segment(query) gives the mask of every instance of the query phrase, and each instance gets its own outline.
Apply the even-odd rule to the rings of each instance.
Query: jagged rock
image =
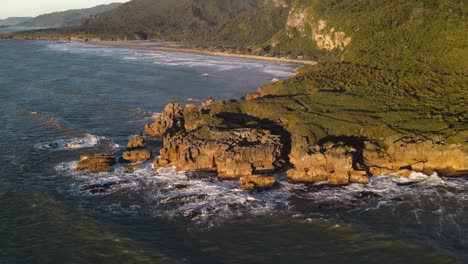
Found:
[[[316,146],[310,150],[306,150],[304,143],[302,140],[293,145],[290,160],[295,167],[287,172],[288,179],[294,182],[319,182],[326,181],[332,185],[342,185],[352,183],[367,183],[368,181],[365,171],[356,171],[353,167],[353,159],[356,149],[350,146],[331,143],[320,146]]]
[[[89,173],[93,173],[110,172],[111,170],[111,166],[115,164],[115,155],[111,154],[98,154],[94,155],[81,155],[80,160],[76,166],[77,171],[78,170],[84,170],[88,172]]]
[[[153,162],[153,169],[158,170],[156,169],[164,168],[169,166],[169,161],[164,159],[158,159]]]
[[[111,189],[113,187],[120,184],[125,184],[129,182],[130,181],[123,180],[122,181],[114,182],[110,182],[100,183],[88,185],[83,188],[84,191],[87,191],[93,194],[100,193],[105,193]]]
[[[253,129],[237,130],[222,132],[208,130],[203,133],[209,133],[209,137],[205,138],[199,138],[196,133],[181,132],[165,136],[163,142],[163,147],[160,152],[161,159],[169,162],[168,166],[175,166],[177,170],[190,171],[194,170],[209,171],[217,171],[220,178],[227,179],[237,178],[258,173],[268,172],[276,169],[275,165],[281,158],[281,152],[282,146],[279,136],[266,134],[264,135]],[[161,164],[158,162],[154,167],[159,168]]]
[[[190,131],[194,131],[206,124],[205,119],[201,118],[201,114],[198,110],[195,104],[188,104],[184,110],[183,112],[184,120],[184,126],[185,130]]]
[[[421,172],[429,175],[435,172],[445,176],[468,175],[468,145],[454,144],[447,144],[440,139],[434,138],[429,140],[417,137],[410,138],[406,137],[394,136],[386,139],[384,143],[386,148],[379,147],[376,143],[366,142],[363,154],[365,163],[369,168],[370,173],[376,176],[383,173],[387,174],[400,172],[409,168],[414,171]],[[399,174],[406,176],[409,175],[406,171]]]
[[[151,153],[149,150],[145,149],[137,149],[139,150],[125,151],[122,156],[123,160],[131,162],[137,162],[146,161],[151,159]]]
[[[252,176],[245,176],[240,178],[240,184],[239,189],[247,190],[260,189],[270,189],[276,184],[276,180],[275,177],[269,176],[254,175]]]
[[[152,137],[161,138],[168,130],[173,129],[178,129],[183,128],[183,108],[177,103],[172,104],[168,104],[165,108],[162,114],[158,116],[152,124],[147,124],[144,129],[146,134]]]
[[[127,149],[129,150],[141,148],[145,148],[146,147],[145,140],[142,135],[133,135],[129,140],[127,145]]]
[[[125,173],[132,173],[136,170],[141,168],[142,167],[138,164],[134,165],[130,165],[125,167],[124,170]]]

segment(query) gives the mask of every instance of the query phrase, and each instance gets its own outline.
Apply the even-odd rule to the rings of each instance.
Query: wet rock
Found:
[[[184,215],[187,219],[191,220],[201,215],[202,215],[202,211],[200,210],[193,210],[186,212]]]
[[[163,201],[163,203],[180,203],[193,202],[205,200],[208,195],[206,194],[186,194],[188,195],[182,194],[184,195],[179,195],[172,197],[169,198]]]
[[[80,157],[80,161],[77,163],[76,168],[78,170],[84,170],[88,172],[89,173],[93,173],[110,172],[111,170],[111,166],[115,164],[115,155],[111,154],[97,154],[95,155],[83,155]]]
[[[177,170],[186,171],[210,171],[217,172],[219,177],[223,179],[233,179],[258,173],[270,172],[276,169],[277,161],[281,159],[281,152],[282,146],[279,136],[269,135],[258,135],[257,131],[249,130],[222,132],[208,130],[203,133],[209,133],[209,137],[200,138],[196,133],[192,133],[182,132],[166,136],[163,141],[163,147],[160,151],[160,156],[162,160],[167,160],[170,166],[175,166]],[[162,165],[158,161],[154,167],[158,168]]]
[[[108,192],[110,189],[116,185],[122,184],[129,183],[129,181],[123,181],[125,180],[116,182],[111,182],[92,184],[84,187],[83,190],[89,192],[93,194],[104,193]]]
[[[150,151],[146,149],[137,149],[139,150],[125,151],[122,155],[122,159],[129,162],[138,162],[150,160],[152,155]]]
[[[143,136],[138,134],[139,135],[135,135],[130,138],[127,145],[127,150],[131,150],[141,148],[145,148],[146,146],[145,140]]]
[[[240,184],[239,189],[245,190],[262,189],[270,189],[276,184],[276,180],[275,177],[269,176],[253,175],[255,176],[245,176],[240,178]]]
[[[373,175],[380,175],[382,172],[388,174],[401,172],[402,176],[406,176],[408,168],[417,172],[421,172],[429,175],[435,172],[445,176],[459,176],[468,174],[468,145],[456,144],[448,144],[442,139],[435,137],[430,139],[419,137],[404,137],[400,135],[396,135],[388,138],[384,141],[385,148],[381,147],[375,143],[370,142],[366,142],[363,154],[364,160]]]
[[[338,143],[326,143],[319,146],[315,146],[310,149],[303,147],[309,145],[301,139],[293,141],[293,147],[290,156],[290,161],[295,167],[287,172],[288,179],[294,182],[300,182],[311,183],[327,181],[331,185],[345,185],[351,183],[368,183],[368,179],[365,171],[356,171],[353,167],[354,158],[356,150],[354,147]]]
[[[358,199],[371,198],[382,198],[382,196],[374,192],[368,191],[362,191],[358,193],[354,196],[354,197]]]
[[[124,170],[125,173],[132,173],[136,170],[141,168],[142,167],[138,164],[134,165],[130,165],[125,167]]]

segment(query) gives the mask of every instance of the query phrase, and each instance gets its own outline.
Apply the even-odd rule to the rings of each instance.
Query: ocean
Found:
[[[373,178],[368,186],[354,184],[344,187],[292,184],[283,180],[277,189],[261,192],[238,192],[236,182],[218,181],[213,174],[179,172],[169,169],[154,171],[148,163],[132,174],[125,174],[120,166],[111,173],[88,175],[73,169],[81,154],[112,151],[121,152],[130,136],[141,131],[169,102],[189,103],[202,101],[211,95],[218,100],[238,99],[266,83],[286,78],[294,74],[298,65],[191,54],[99,46],[76,42],[70,44],[54,41],[22,41],[0,40],[0,263],[462,263],[468,261],[468,181],[463,178],[443,178],[436,175],[413,174],[410,180],[419,183],[409,184],[390,175]],[[102,193],[90,193],[86,187],[95,184],[107,184],[112,187]],[[195,210],[202,213],[194,218],[186,217]],[[284,171],[275,176],[284,180]],[[51,143],[59,147],[50,149]]]

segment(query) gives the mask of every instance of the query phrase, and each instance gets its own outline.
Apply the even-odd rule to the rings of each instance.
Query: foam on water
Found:
[[[95,56],[110,56],[121,59],[125,61],[143,63],[156,64],[169,67],[180,67],[200,69],[202,71],[201,76],[206,77],[214,76],[216,72],[231,71],[244,69],[247,70],[257,69],[266,74],[274,78],[283,79],[293,75],[297,66],[285,63],[271,62],[265,62],[256,60],[232,58],[227,58],[189,53],[160,51],[154,50],[147,50],[141,49],[137,52],[133,49],[118,47],[107,47],[78,42],[74,42],[68,45],[61,42],[58,42],[46,45],[47,49],[58,51],[76,53],[82,53],[91,54]]]
[[[238,181],[219,181],[214,174],[183,172],[177,172],[173,168],[167,169],[153,170],[150,163],[141,164],[141,168],[130,174],[125,173],[122,166],[118,165],[112,173],[86,174],[74,170],[74,163],[62,163],[55,168],[66,177],[72,177],[75,182],[72,186],[71,192],[75,195],[106,195],[123,192],[127,192],[142,195],[143,203],[128,205],[133,213],[138,209],[156,216],[175,217],[184,216],[202,225],[213,225],[229,218],[246,215],[257,215],[276,212],[298,213],[296,203],[299,199],[316,209],[325,204],[340,208],[349,213],[363,213],[373,210],[385,209],[401,202],[412,203],[418,210],[419,197],[436,194],[440,188],[444,188],[446,196],[456,195],[458,199],[466,201],[468,194],[466,182],[462,180],[448,181],[439,177],[437,174],[429,175],[414,173],[408,178],[398,178],[393,175],[385,175],[378,177],[373,177],[368,185],[354,184],[342,187],[337,187],[297,184],[293,184],[283,180],[284,174],[275,175],[280,181],[278,188],[267,191],[242,191],[237,189]],[[107,187],[102,191],[93,193],[86,189],[87,186]],[[120,200],[112,204],[114,211],[116,204]],[[121,208],[120,213],[129,208]],[[320,210],[314,213],[321,214]]]
[[[54,140],[56,141],[35,144],[34,147],[38,149],[59,151],[66,150],[74,150],[94,147],[99,144],[107,143],[111,145],[115,149],[120,146],[111,142],[111,141],[104,137],[95,136],[95,135],[86,134],[84,137],[67,139],[59,140]]]

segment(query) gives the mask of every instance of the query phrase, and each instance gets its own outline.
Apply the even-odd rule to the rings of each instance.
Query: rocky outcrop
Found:
[[[351,183],[368,183],[368,178],[365,170],[357,170],[353,167],[355,162],[356,152],[356,148],[340,143],[332,143],[317,145],[310,149],[307,148],[308,144],[302,141],[295,141],[290,156],[290,161],[295,167],[287,172],[289,180],[296,182],[314,183],[317,182],[327,182],[332,185],[343,185]]]
[[[366,142],[363,154],[365,164],[368,166],[371,174],[376,175],[394,173],[403,176],[408,175],[408,171],[413,171],[422,172],[426,174],[431,174],[434,172],[446,176],[451,176],[468,175],[468,146],[460,144],[446,144],[443,139],[439,138],[428,139],[420,137],[408,137],[394,136],[385,140],[385,148],[378,145],[372,142]]]
[[[137,149],[139,150],[125,151],[122,155],[122,159],[126,161],[134,163],[134,162],[138,162],[150,160],[152,155],[150,151],[146,149]]]
[[[217,172],[220,179],[234,179],[244,176],[250,176],[254,174],[268,173],[277,169],[280,163],[283,146],[279,135],[272,134],[267,130],[247,129],[235,129],[224,131],[209,127],[207,119],[215,119],[210,113],[210,108],[215,102],[210,97],[198,111],[196,106],[191,104],[182,110],[179,106],[169,105],[161,116],[152,126],[153,135],[163,132],[163,146],[160,151],[160,157],[152,164],[155,169],[172,166],[181,171],[210,171]]]
[[[276,183],[276,181],[275,177],[270,176],[254,175],[252,176],[245,176],[240,178],[240,184],[239,189],[243,190],[264,189],[269,189],[273,188]]]
[[[260,134],[256,129],[244,129],[225,132],[206,130],[202,133],[210,135],[210,137],[200,137],[198,133],[181,132],[170,135],[166,135],[163,142],[163,147],[160,152],[160,160],[156,161],[155,168],[159,168],[163,165],[171,166],[175,166],[177,170],[186,171],[200,170],[203,171],[216,171],[219,178],[226,179],[233,179],[258,173],[270,172],[276,169],[276,164],[281,158],[281,152],[282,146],[279,136],[268,134]]]
[[[157,117],[153,123],[145,126],[144,131],[148,136],[159,138],[163,136],[170,128],[175,130],[183,128],[183,108],[177,103],[173,104],[168,104],[165,108],[162,114]]]
[[[77,163],[76,168],[78,170],[82,170],[87,172],[88,173],[93,173],[110,172],[111,170],[111,166],[115,164],[115,155],[111,154],[97,154],[95,155],[83,155],[80,157],[80,161]]]
[[[138,134],[139,135],[135,135],[130,138],[127,145],[127,149],[135,149],[142,148],[146,147],[146,145],[144,137],[142,135]]]
[[[145,140],[142,135],[138,134],[133,136],[129,139],[127,146],[127,151],[125,151],[122,155],[122,160],[125,162],[129,162],[133,163],[145,161],[150,160],[152,156],[152,152],[147,149],[146,150],[146,145]],[[132,169],[128,169],[129,171]]]
[[[295,182],[327,182],[333,185],[340,185],[352,183],[368,183],[368,176],[374,176],[394,174],[400,177],[409,177],[413,171],[429,174],[436,172],[441,175],[450,176],[468,175],[468,147],[457,144],[445,144],[442,139],[427,139],[420,137],[403,137],[399,134],[386,139],[383,147],[376,143],[363,139],[361,143],[347,144],[340,142],[330,142],[310,147],[306,138],[294,138],[289,162],[295,166],[287,172],[288,179]]]
[[[289,29],[289,36],[291,39],[294,35],[294,30],[299,33],[302,38],[311,37],[316,43],[318,48],[330,51],[337,49],[342,50],[351,43],[352,39],[347,36],[345,32],[336,30],[334,27],[329,27],[327,21],[322,19],[315,19],[312,11],[306,8],[301,8],[297,7],[295,8],[291,8],[287,22],[287,29]],[[309,34],[306,29],[309,27],[311,29]]]

